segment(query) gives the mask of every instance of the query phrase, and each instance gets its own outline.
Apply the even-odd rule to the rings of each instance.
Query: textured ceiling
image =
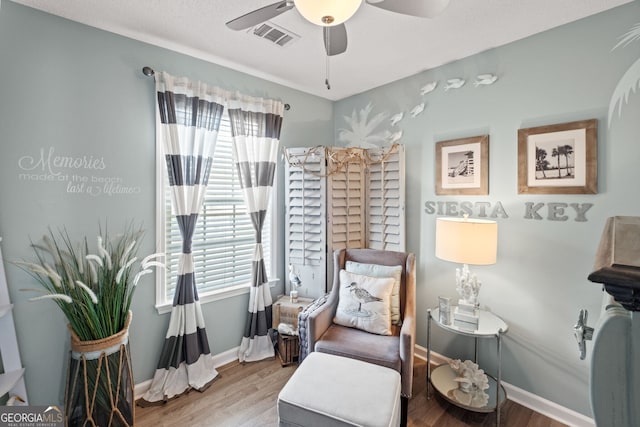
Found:
[[[428,69],[433,68],[626,3],[632,0],[452,0],[445,12],[432,20],[395,14],[364,3],[346,24],[349,43],[347,52],[330,58],[330,91],[324,86],[326,63],[321,28],[305,21],[294,8],[273,19],[273,23],[300,36],[298,40],[283,48],[242,31],[233,31],[224,26],[226,22],[252,10],[272,3],[277,0],[23,0],[12,1],[108,31],[184,53],[332,100],[338,100]]]

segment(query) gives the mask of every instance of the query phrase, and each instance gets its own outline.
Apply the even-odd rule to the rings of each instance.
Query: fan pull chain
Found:
[[[326,58],[326,73],[325,84],[327,88],[327,90],[329,90],[331,89],[329,80],[330,68],[329,64],[330,60],[328,55]]]
[[[329,27],[328,26],[324,32],[326,51],[327,49],[326,56],[326,68],[325,73],[326,77],[325,80],[325,84],[327,88],[327,91],[331,89],[329,80],[330,74],[330,59],[329,52],[331,52],[331,48],[330,44],[331,42],[331,38],[329,35],[329,31],[331,31]]]

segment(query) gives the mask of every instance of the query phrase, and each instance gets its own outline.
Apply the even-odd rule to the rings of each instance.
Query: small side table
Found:
[[[426,310],[428,314],[427,345],[427,398],[430,399],[429,384],[433,386],[434,390],[446,400],[455,405],[474,412],[496,412],[496,425],[500,426],[500,407],[506,399],[506,392],[501,382],[502,335],[507,332],[508,326],[501,318],[486,310],[478,310],[479,321],[477,329],[473,331],[461,328],[450,323],[443,323],[440,318],[439,308]],[[478,338],[495,338],[497,342],[498,370],[496,379],[488,375],[489,383],[488,395],[490,400],[483,406],[478,406],[459,401],[453,392],[458,386],[454,379],[457,374],[446,364],[440,365],[431,372],[431,348],[430,344],[431,336],[431,324],[433,320],[437,326],[453,333],[475,338],[474,363],[478,362]]]
[[[281,297],[273,303],[272,310],[272,327],[277,331],[278,327],[280,323],[287,323],[293,326],[295,333],[294,335],[277,334],[277,348],[282,367],[288,366],[297,362],[299,355],[299,338],[297,334],[298,328],[298,314],[307,306],[314,301],[308,298],[298,298],[296,302],[291,302],[289,296],[286,295]]]

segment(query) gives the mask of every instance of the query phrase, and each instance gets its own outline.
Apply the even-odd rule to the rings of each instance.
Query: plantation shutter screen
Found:
[[[397,143],[391,151],[387,148],[366,149],[333,147],[322,148],[287,148],[287,168],[285,182],[285,192],[287,199],[286,234],[286,272],[289,264],[293,264],[304,285],[299,290],[300,295],[316,298],[329,291],[333,284],[333,251],[343,248],[369,248],[404,252],[406,239],[405,226],[405,148]],[[287,293],[290,284],[287,279]]]
[[[288,160],[285,172],[286,214],[285,223],[287,265],[284,271],[288,272],[288,265],[293,264],[296,274],[301,278],[302,286],[298,290],[300,296],[304,297],[317,298],[325,293],[327,255],[326,250],[326,179],[324,178],[326,171],[324,150],[316,150],[308,148],[292,148],[285,150]],[[288,277],[286,283],[287,292],[291,289]]]
[[[405,149],[403,145],[397,145],[395,150],[388,154],[381,148],[367,150],[371,161],[369,166],[367,183],[368,189],[368,248],[404,252],[406,239],[405,228]]]
[[[255,239],[255,233],[250,218],[246,213],[244,198],[233,161],[231,134],[229,118],[225,111],[221,122],[208,184],[202,209],[194,231],[192,249],[194,261],[194,273],[197,279],[199,295],[216,290],[237,285],[246,285],[251,283],[251,269]],[[180,233],[175,216],[171,214],[171,203],[170,192],[166,191],[166,236],[167,259],[166,300],[172,301],[175,289],[178,260],[182,245]],[[263,233],[263,253],[267,270],[270,271],[271,209],[267,213]]]

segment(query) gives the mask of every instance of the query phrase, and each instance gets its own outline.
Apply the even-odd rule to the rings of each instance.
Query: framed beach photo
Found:
[[[597,194],[597,119],[580,121],[522,129],[518,130],[518,194]]]
[[[485,195],[489,194],[488,187],[489,135],[484,135],[445,141],[436,143],[436,183],[435,194],[440,195]]]

